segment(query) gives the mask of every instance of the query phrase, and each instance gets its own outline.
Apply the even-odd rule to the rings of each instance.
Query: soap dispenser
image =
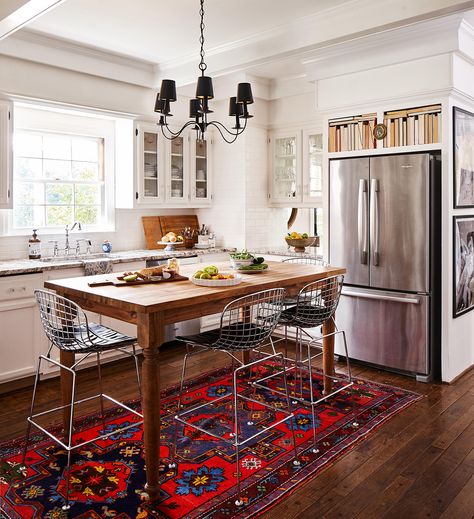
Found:
[[[37,238],[37,234],[36,233],[38,229],[33,229],[33,234],[28,243],[28,255],[29,259],[40,259],[41,257],[41,241]]]

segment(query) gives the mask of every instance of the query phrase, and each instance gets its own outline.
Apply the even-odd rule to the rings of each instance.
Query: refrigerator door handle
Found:
[[[360,264],[367,264],[368,260],[368,230],[367,197],[368,197],[367,182],[365,179],[360,179],[359,182],[358,205],[358,242],[360,254]]]
[[[344,289],[343,288],[342,295],[351,297],[355,297],[367,299],[371,299],[387,301],[404,303],[411,304],[420,304],[422,298],[418,296],[400,296],[385,294],[378,294],[362,292],[355,291]]]
[[[371,250],[373,251],[372,264],[374,266],[378,266],[380,263],[379,240],[379,229],[380,225],[379,220],[379,201],[378,197],[379,189],[379,179],[371,179],[371,197],[370,201],[371,205]]]

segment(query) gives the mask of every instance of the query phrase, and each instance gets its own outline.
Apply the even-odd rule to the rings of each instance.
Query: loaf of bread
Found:
[[[166,265],[161,265],[163,266],[158,266],[145,268],[138,271],[136,273],[140,278],[145,279],[156,276],[162,276],[163,271],[166,267]]]

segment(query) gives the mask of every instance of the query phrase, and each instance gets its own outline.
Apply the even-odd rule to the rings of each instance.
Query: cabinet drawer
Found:
[[[37,289],[42,288],[42,274],[30,274],[32,275],[10,276],[0,279],[0,301],[8,301],[16,299],[30,298],[34,297],[34,290]]]

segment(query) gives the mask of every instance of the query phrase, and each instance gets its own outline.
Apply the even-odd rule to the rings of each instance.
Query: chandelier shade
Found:
[[[169,101],[173,102],[177,100],[176,88],[176,84],[174,80],[164,79],[161,84],[160,93],[160,99]]]
[[[252,91],[250,83],[240,83],[238,84],[237,95],[237,103],[242,104],[251,104],[254,102],[253,97]]]
[[[205,75],[207,65],[204,60],[205,55],[204,48],[204,0],[200,0],[200,59],[198,67],[200,72],[197,81],[195,98],[189,101],[189,116],[192,120],[188,121],[177,131],[171,131],[166,118],[173,116],[170,112],[170,103],[177,101],[176,85],[175,81],[170,79],[162,79],[160,91],[156,98],[154,110],[160,115],[158,124],[164,137],[170,140],[177,138],[188,127],[196,131],[198,139],[204,139],[206,131],[210,126],[216,128],[226,143],[233,143],[246,128],[247,120],[253,116],[248,113],[247,105],[254,103],[252,91],[250,83],[239,83],[237,89],[237,95],[229,99],[229,116],[236,118],[234,126],[230,129],[220,122],[215,120],[208,120],[208,116],[213,113],[209,106],[208,101],[214,98],[213,82],[210,76]],[[241,119],[245,120],[243,126],[240,124]]]
[[[197,81],[196,94],[196,98],[201,99],[213,99],[214,97],[212,78],[207,76],[200,76]]]

